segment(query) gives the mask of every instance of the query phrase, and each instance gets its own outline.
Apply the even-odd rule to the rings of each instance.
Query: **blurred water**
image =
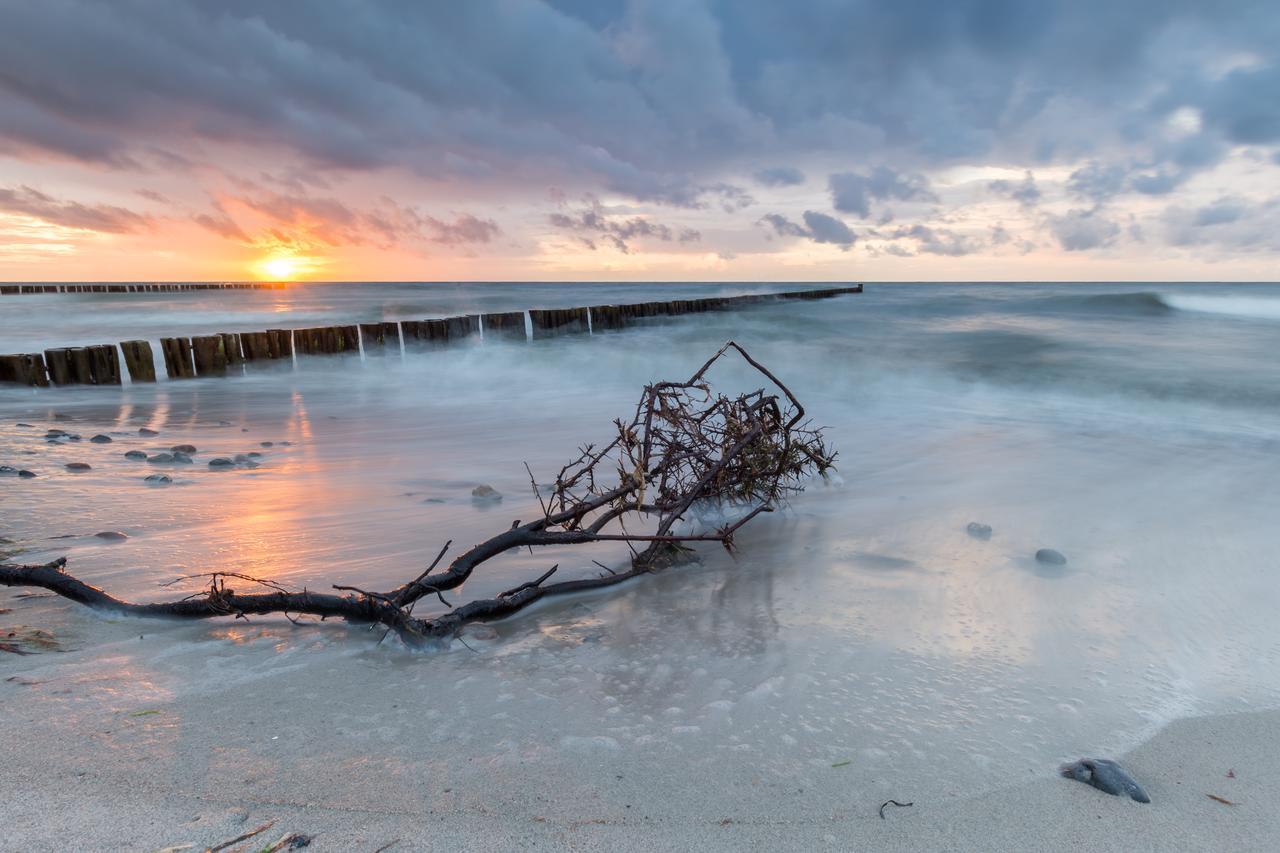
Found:
[[[548,480],[581,443],[608,438],[610,420],[631,410],[645,382],[687,376],[729,337],[738,340],[793,388],[840,453],[839,476],[744,530],[737,559],[707,548],[702,562],[581,603],[563,602],[502,626],[502,639],[463,659],[382,649],[377,657],[426,695],[439,676],[474,678],[453,700],[479,706],[498,690],[512,721],[539,712],[558,683],[577,699],[556,705],[556,724],[530,737],[549,755],[602,748],[623,755],[680,753],[694,775],[733,753],[761,772],[794,779],[852,757],[862,771],[910,778],[918,789],[969,790],[1020,774],[1050,772],[1057,759],[1124,748],[1173,715],[1280,705],[1280,645],[1274,631],[1280,490],[1280,286],[870,285],[864,295],[691,316],[610,333],[517,344],[486,341],[401,358],[309,359],[244,376],[109,389],[0,389],[0,463],[37,471],[37,479],[0,478],[0,532],[32,562],[66,554],[75,572],[122,595],[151,600],[173,594],[157,584],[185,574],[224,568],[315,588],[346,582],[379,589],[416,574],[448,538],[463,548],[536,513],[523,463]],[[280,292],[4,297],[3,350],[215,331],[741,292],[750,286],[322,285]],[[177,695],[205,689],[183,668],[209,644],[265,636],[240,663],[246,673],[280,655],[342,656],[367,635],[261,619],[254,625],[173,627],[196,651],[131,660]],[[457,598],[487,596],[559,561],[564,578],[620,555],[568,550],[506,555],[483,568]],[[45,602],[38,612],[110,658],[117,630],[61,603]],[[193,465],[158,467],[122,458],[127,449],[157,452],[187,442],[200,448]],[[517,736],[509,722],[468,719],[468,736],[491,745]],[[209,457],[261,452],[257,469],[208,470]],[[469,490],[485,482],[505,495],[499,506],[474,506]],[[1031,557],[1041,546],[1062,550],[1069,564],[1050,571]],[[755,380],[733,366],[712,377],[729,389]],[[46,442],[50,426],[81,434],[82,442]],[[965,535],[970,520],[994,526],[989,542]],[[149,488],[142,477],[163,470],[175,485]],[[122,544],[93,538],[106,529],[129,534]],[[73,460],[92,464],[87,474],[64,471]],[[115,438],[111,445],[86,442],[99,431]]]

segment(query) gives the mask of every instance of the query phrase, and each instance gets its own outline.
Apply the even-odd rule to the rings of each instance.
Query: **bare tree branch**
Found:
[[[332,588],[343,595],[290,591],[277,582],[224,571],[186,577],[211,577],[209,588],[177,601],[137,604],[118,599],[66,573],[64,558],[42,565],[0,565],[0,585],[41,587],[90,607],[134,615],[191,619],[293,612],[382,625],[412,645],[452,636],[466,623],[504,618],[545,597],[607,587],[686,561],[690,543],[717,542],[732,551],[734,533],[759,514],[772,511],[814,474],[825,476],[836,456],[824,444],[822,431],[805,421],[805,410],[790,390],[740,346],[731,340],[685,382],[661,382],[646,387],[630,420],[615,420],[616,436],[604,446],[587,445],[558,474],[549,495],[544,497],[531,470],[525,465],[543,517],[513,527],[459,554],[444,569],[436,570],[453,542],[449,541],[416,579],[385,593],[343,584]],[[452,606],[442,594],[463,584],[479,566],[510,549],[625,542],[632,551],[629,569],[616,571],[592,559],[609,574],[546,584],[559,568],[559,563],[536,579],[489,598]],[[732,397],[714,392],[706,378],[714,365],[733,351],[773,386]],[[710,530],[695,530],[688,517],[704,508],[731,519]],[[426,619],[413,616],[414,604],[428,595],[435,595],[449,611]],[[227,586],[228,580],[241,580],[267,587],[267,591],[239,593]],[[652,532],[631,532],[647,525]]]

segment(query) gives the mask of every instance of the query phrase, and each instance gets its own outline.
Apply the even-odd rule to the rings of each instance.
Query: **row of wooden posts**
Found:
[[[47,293],[132,293],[175,292],[196,290],[251,289],[285,289],[290,285],[282,282],[223,282],[207,283],[157,283],[153,284],[131,283],[102,283],[98,284],[72,283],[44,284],[0,284],[0,295],[42,294]]]
[[[246,363],[290,359],[298,355],[358,353],[374,356],[403,345],[406,350],[458,341],[482,331],[486,338],[526,340],[525,312],[519,311],[412,321],[366,323],[339,326],[162,338],[160,342],[165,371],[170,379],[225,375],[229,368]],[[0,381],[38,387],[53,385],[121,385],[121,353],[130,379],[136,383],[157,381],[152,344],[142,339],[113,344],[48,349],[41,353],[0,355]],[[863,291],[860,284],[848,287],[754,295],[556,309],[534,309],[527,312],[535,338],[575,333],[621,329],[640,319],[721,310],[746,304],[783,299],[819,299]]]

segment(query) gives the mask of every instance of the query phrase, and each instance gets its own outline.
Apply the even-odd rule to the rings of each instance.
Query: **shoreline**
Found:
[[[496,762],[491,743],[432,738],[429,719],[440,707],[415,706],[413,730],[392,730],[378,710],[397,696],[396,667],[351,647],[341,670],[331,656],[301,647],[252,681],[232,682],[158,702],[165,690],[153,684],[151,698],[126,697],[127,704],[85,715],[86,700],[51,696],[75,691],[4,684],[7,769],[0,791],[7,845],[23,850],[106,849],[153,851],[189,845],[200,850],[275,820],[257,841],[265,844],[290,831],[312,835],[314,850],[420,849],[735,850],[747,849],[1028,850],[1069,843],[1128,850],[1209,849],[1268,850],[1280,836],[1280,816],[1269,806],[1280,794],[1280,709],[1183,718],[1172,722],[1128,753],[1115,757],[1147,789],[1153,803],[1142,805],[1057,776],[1051,767],[1023,782],[1009,779],[976,796],[913,797],[908,783],[868,779],[856,764],[836,777],[843,790],[815,809],[802,790],[761,797],[760,787],[780,787],[781,779],[746,779],[752,765],[725,761],[722,790],[690,789],[678,762],[643,760],[580,743],[543,765],[532,753]],[[364,686],[333,684],[309,696],[323,670],[345,671],[356,662],[376,670]],[[24,678],[93,668],[97,655],[76,662],[74,653],[21,673]],[[176,633],[164,632],[174,654],[219,658],[210,648],[194,649]],[[448,697],[445,714],[467,714],[467,698]],[[914,806],[876,811],[892,795]],[[20,702],[29,690],[45,690],[41,701]],[[59,722],[59,703],[71,719]],[[307,736],[289,737],[289,725]],[[750,787],[754,799],[734,792]],[[418,742],[405,753],[404,739]]]

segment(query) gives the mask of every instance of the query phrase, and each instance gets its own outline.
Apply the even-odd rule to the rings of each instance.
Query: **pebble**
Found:
[[[474,501],[481,502],[494,502],[502,500],[502,495],[491,486],[483,484],[474,488],[471,493]]]
[[[136,450],[132,450],[124,453],[124,458],[132,460],[147,460],[147,455],[144,451]]]
[[[127,534],[117,531],[103,531],[95,534],[95,537],[105,541],[118,542],[124,541],[129,538]]]
[[[90,439],[91,443],[101,444],[112,443],[114,439],[104,434],[97,434]]]
[[[198,451],[194,445],[186,444],[172,446],[171,451],[175,453],[194,454]]]
[[[137,433],[142,436],[155,436],[159,435],[159,432],[145,427],[140,427]]]
[[[91,466],[87,463],[79,462],[72,462],[65,465],[66,470],[73,472],[82,472],[91,470]]]
[[[1061,566],[1067,564],[1067,558],[1061,553],[1053,549],[1045,548],[1038,550],[1035,554],[1036,561],[1044,564]]]
[[[148,462],[154,464],[168,464],[174,462],[174,457],[172,454],[164,453],[159,453],[146,458]]]
[[[992,526],[976,522],[970,522],[966,528],[966,532],[971,536],[975,538],[985,540],[990,539],[992,532]]]
[[[153,474],[144,478],[144,482],[154,485],[167,485],[173,482],[170,476],[163,474]]]
[[[215,458],[209,461],[208,466],[211,468],[222,468],[233,467],[235,463],[230,459],[219,457],[220,458]]]

